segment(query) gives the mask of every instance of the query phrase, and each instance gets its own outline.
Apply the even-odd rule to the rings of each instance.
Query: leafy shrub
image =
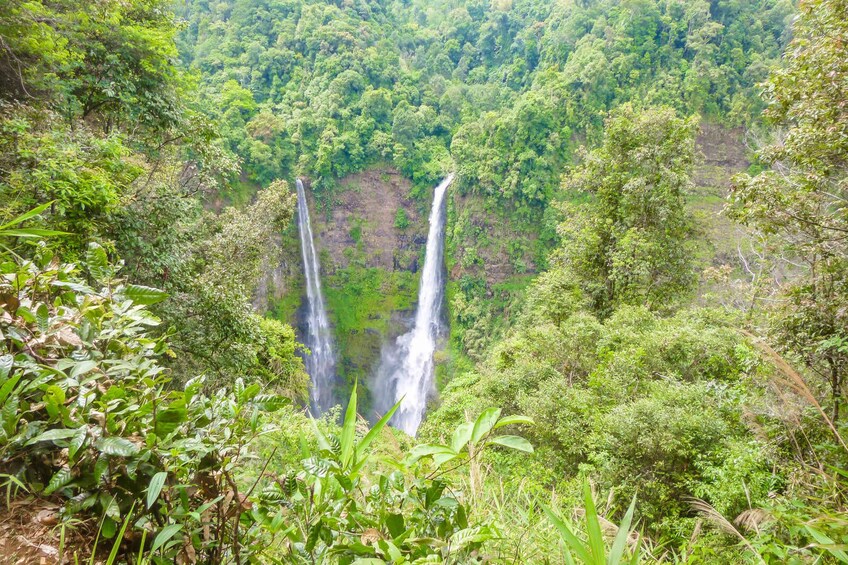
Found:
[[[0,338],[2,345],[0,352],[0,466],[35,493],[64,497],[64,518],[80,513],[101,516],[101,535],[113,538],[121,523],[133,525],[125,539],[146,547],[157,564],[193,558],[219,562],[239,551],[250,525],[248,493],[240,492],[234,476],[248,457],[251,441],[268,430],[260,415],[286,404],[286,398],[262,393],[260,384],[236,380],[231,388],[204,394],[202,378],[189,379],[181,390],[170,388],[170,376],[158,362],[163,355],[172,355],[165,336],[153,337],[149,331],[160,323],[146,306],[166,299],[165,293],[152,288],[129,284],[117,277],[120,265],[111,265],[102,247],[91,244],[85,263],[92,285],[86,282],[76,266],[64,263],[42,246],[31,261],[5,255],[0,266]]]
[[[404,208],[400,208],[399,207],[395,216],[394,224],[395,228],[402,230],[406,229],[410,226],[410,222],[408,217]]]
[[[495,430],[511,424],[528,424],[533,422],[525,417],[500,417],[500,409],[488,408],[476,420],[457,427],[449,445],[425,444],[416,446],[404,457],[384,457],[380,467],[371,447],[399,406],[395,405],[371,429],[357,425],[357,392],[354,386],[342,426],[333,433],[326,433],[313,421],[317,449],[304,446],[300,473],[294,470],[270,484],[262,492],[263,499],[283,504],[282,510],[267,518],[265,523],[292,524],[284,532],[286,540],[282,553],[284,561],[295,563],[331,562],[335,563],[482,562],[479,551],[484,543],[498,536],[498,528],[488,516],[475,523],[471,517],[471,508],[453,484],[450,473],[473,460],[487,447],[497,445],[532,453],[532,446],[520,436],[494,434]]]

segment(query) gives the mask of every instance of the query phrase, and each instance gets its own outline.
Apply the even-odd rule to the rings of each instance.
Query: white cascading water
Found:
[[[333,385],[335,380],[335,359],[329,322],[321,288],[320,267],[314,243],[305,191],[301,179],[296,180],[298,207],[298,222],[307,294],[307,312],[305,344],[312,353],[305,360],[306,369],[312,380],[311,403],[313,411],[319,415],[334,405]]]
[[[395,403],[403,397],[402,403],[390,422],[394,427],[414,436],[425,414],[427,400],[434,390],[434,354],[441,329],[440,313],[444,294],[444,277],[443,268],[445,213],[444,198],[447,189],[455,177],[451,173],[435,189],[429,224],[429,229],[424,264],[421,277],[415,321],[412,330],[398,338],[394,347],[384,347],[373,390],[377,411],[384,413]]]

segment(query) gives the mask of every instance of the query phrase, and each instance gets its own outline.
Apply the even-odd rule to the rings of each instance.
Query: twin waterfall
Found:
[[[407,333],[397,338],[395,347],[384,347],[373,392],[379,414],[387,412],[397,401],[402,401],[390,424],[414,436],[425,414],[427,398],[434,390],[434,354],[441,329],[440,316],[444,293],[444,277],[443,268],[445,213],[444,196],[455,175],[451,174],[435,188],[429,223],[429,228],[424,265],[420,282],[417,311],[413,328]]]
[[[384,346],[372,390],[376,412],[381,415],[402,398],[401,404],[390,424],[414,436],[425,414],[428,396],[434,392],[434,355],[438,339],[442,332],[441,309],[444,297],[444,274],[443,270],[445,215],[445,194],[455,175],[451,174],[435,188],[429,223],[429,230],[414,325],[409,332],[397,338],[395,343]],[[335,362],[329,325],[320,285],[320,268],[316,254],[303,185],[298,178],[298,220],[307,290],[308,310],[306,344],[313,353],[306,358],[306,368],[313,381],[312,408],[319,414],[334,405]]]
[[[320,268],[315,248],[305,191],[301,180],[297,179],[298,222],[307,294],[307,330],[304,343],[312,353],[305,358],[305,367],[312,380],[311,407],[315,414],[319,415],[334,405],[333,386],[335,379],[335,358],[329,322],[321,289]]]

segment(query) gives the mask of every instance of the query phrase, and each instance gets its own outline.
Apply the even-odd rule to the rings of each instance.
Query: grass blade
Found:
[[[342,428],[340,446],[341,450],[340,457],[342,468],[348,465],[353,454],[357,413],[357,384],[355,383],[352,390],[348,406],[346,411]]]
[[[605,562],[605,547],[604,538],[592,496],[591,488],[587,479],[584,483],[584,499],[588,540],[592,555],[596,564],[600,564]]]
[[[546,505],[542,504],[543,510],[550,520],[558,530],[566,545],[567,550],[570,548],[578,558],[587,564],[592,563],[592,557],[589,551],[583,543],[557,515]]]
[[[132,516],[135,506],[134,502],[128,513],[116,538],[109,556],[106,565],[113,565],[117,556],[123,538]]]
[[[636,499],[635,495],[620,525],[609,555],[609,565],[618,565],[623,557],[627,540],[630,534],[630,528],[635,508]]]

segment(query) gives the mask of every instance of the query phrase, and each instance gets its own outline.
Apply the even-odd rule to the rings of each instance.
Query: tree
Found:
[[[640,112],[626,104],[608,117],[602,146],[583,155],[583,161],[563,181],[566,189],[589,194],[594,198],[588,208],[564,207],[568,220],[559,228],[565,241],[558,258],[575,273],[596,311],[606,316],[619,304],[642,304],[658,308],[687,289],[693,281],[692,264],[685,248],[689,228],[684,206],[684,195],[690,185],[698,117],[680,119],[671,108],[654,108]]]
[[[770,168],[755,176],[740,175],[735,180],[729,203],[731,216],[774,237],[794,264],[802,263],[802,272],[783,288],[784,303],[776,310],[773,328],[775,337],[787,350],[800,355],[809,370],[823,378],[830,388],[833,421],[838,419],[845,394],[845,374],[848,367],[848,236],[848,165],[845,158],[848,148],[848,60],[845,56],[845,38],[848,34],[848,4],[843,0],[815,0],[802,3],[794,39],[786,52],[784,65],[773,73],[766,85],[767,118],[778,128],[775,141],[759,151],[759,158]]]

